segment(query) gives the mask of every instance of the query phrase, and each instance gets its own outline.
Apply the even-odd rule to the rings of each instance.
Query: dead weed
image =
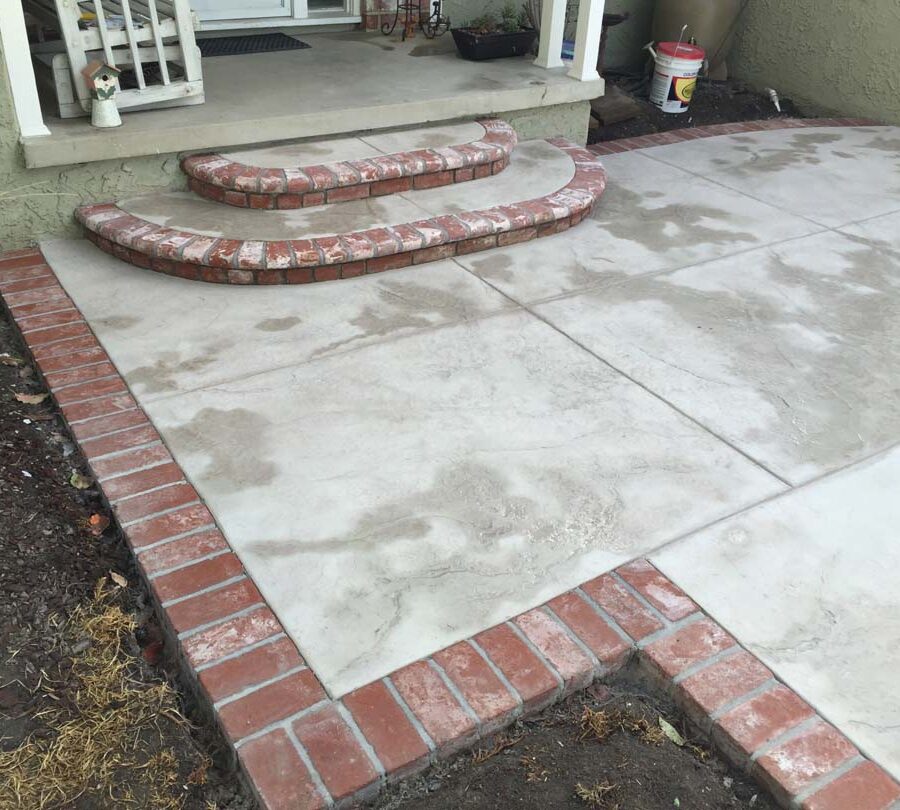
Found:
[[[660,726],[649,721],[642,715],[636,715],[620,709],[594,710],[585,706],[580,721],[581,732],[580,739],[585,740],[592,738],[601,742],[605,740],[616,731],[623,731],[633,734],[649,745],[659,745],[667,738]]]
[[[614,796],[619,787],[605,780],[590,786],[586,786],[580,783],[576,784],[575,789],[576,796],[589,807],[593,810],[618,810],[619,804],[613,804]]]

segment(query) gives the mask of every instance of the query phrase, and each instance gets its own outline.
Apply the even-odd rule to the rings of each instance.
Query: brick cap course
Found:
[[[88,238],[105,251],[136,266],[192,280],[236,284],[294,284],[345,278],[432,261],[557,233],[579,223],[590,212],[606,187],[606,174],[598,157],[585,149],[562,139],[549,139],[550,143],[566,153],[574,163],[574,176],[564,187],[543,197],[485,209],[438,216],[408,223],[304,240],[245,240],[211,237],[158,225],[126,212],[113,202],[76,208],[75,217],[84,227]],[[14,283],[44,283],[39,277]]]
[[[140,430],[155,443],[117,456],[125,466],[98,484],[109,503],[116,494],[133,507],[119,514],[125,536],[157,602],[157,610],[186,671],[237,752],[242,772],[264,810],[327,808],[368,799],[387,781],[402,778],[494,731],[523,713],[534,712],[633,660],[680,704],[729,759],[761,780],[783,806],[819,810],[892,810],[900,797],[900,785],[780,681],[648,561],[636,560],[507,621],[335,700],[327,695],[251,582],[209,513],[183,478],[159,488],[155,475],[129,477],[126,496],[118,483],[131,473],[175,463],[157,452],[162,443],[133,399],[124,410],[62,410],[91,465],[101,465],[118,446],[106,442],[124,430]],[[35,363],[55,399],[72,384],[69,373],[94,362],[102,350],[87,326],[83,335],[31,345]],[[0,293],[18,325],[30,315],[15,310],[23,265],[40,270],[28,277],[29,306],[65,293],[37,250],[0,255]],[[110,395],[102,388],[83,390],[79,406],[107,401]],[[159,497],[168,490],[180,497]]]
[[[500,119],[482,119],[477,121],[484,131],[480,138],[470,143],[377,156],[366,159],[280,169],[259,167],[233,161],[218,153],[192,155],[182,159],[181,168],[190,179],[190,187],[197,193],[215,201],[239,207],[283,210],[370,196],[417,188],[432,187],[471,180],[481,175],[474,170],[484,165],[492,170],[495,163],[504,169],[517,143],[517,136],[510,125]]]

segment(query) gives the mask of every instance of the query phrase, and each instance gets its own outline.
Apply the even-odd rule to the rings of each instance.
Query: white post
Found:
[[[562,67],[564,63],[561,57],[565,22],[566,0],[543,0],[540,25],[539,53],[533,64],[545,68],[553,68]]]
[[[20,132],[22,137],[49,135],[50,131],[43,122],[25,26],[23,9],[21,3],[0,0],[0,39]]]
[[[581,81],[591,81],[601,79],[596,69],[602,30],[602,22],[605,4],[605,0],[580,0],[578,14],[575,45],[574,62],[567,75]]]

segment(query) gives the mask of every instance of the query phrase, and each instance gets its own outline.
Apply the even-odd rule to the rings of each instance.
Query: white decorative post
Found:
[[[0,0],[0,43],[5,61],[15,109],[21,135],[27,137],[51,134],[43,122],[27,38],[22,3],[9,0]]]
[[[565,22],[566,0],[543,0],[542,5],[540,25],[539,53],[533,64],[545,68],[551,68],[562,67],[564,63],[561,57]]]
[[[591,81],[601,79],[597,70],[597,64],[602,28],[605,0],[580,0],[578,14],[575,45],[574,62],[567,75],[581,81]]]

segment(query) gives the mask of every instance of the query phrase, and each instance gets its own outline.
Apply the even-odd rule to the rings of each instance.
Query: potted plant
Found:
[[[537,33],[528,23],[528,17],[524,7],[517,10],[513,2],[508,2],[501,10],[499,19],[490,12],[472,20],[465,26],[452,29],[451,33],[460,54],[463,58],[475,61],[527,54],[532,49]]]

